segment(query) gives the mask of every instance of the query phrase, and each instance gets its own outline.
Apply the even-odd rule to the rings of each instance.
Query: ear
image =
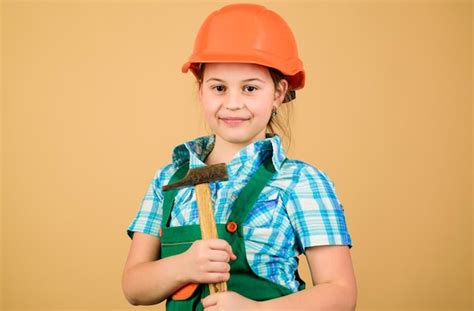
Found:
[[[276,89],[275,88],[274,104],[277,108],[281,105],[285,97],[286,93],[288,89],[288,83],[286,79],[281,79],[283,80],[280,80]]]

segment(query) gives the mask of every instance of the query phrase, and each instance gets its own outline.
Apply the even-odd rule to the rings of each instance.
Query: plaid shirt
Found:
[[[239,193],[262,162],[271,154],[277,174],[263,190],[243,226],[244,238],[248,263],[255,274],[297,292],[299,282],[294,278],[294,273],[298,266],[297,256],[304,252],[305,248],[320,245],[347,245],[352,248],[351,238],[347,228],[343,208],[335,193],[335,185],[324,172],[302,161],[289,159],[282,165],[285,156],[279,135],[267,134],[265,139],[257,141],[241,149],[227,165],[229,180],[210,184],[216,222],[224,224],[230,215],[232,205]],[[175,147],[172,154],[172,162],[158,169],[148,188],[137,214],[127,231],[130,237],[136,231],[159,237],[162,215],[163,194],[160,188],[169,182],[170,178],[180,165],[189,160],[190,169],[205,166],[204,160],[213,148],[216,136],[210,135],[197,138]],[[184,187],[179,190],[175,199],[175,205],[171,214],[170,227],[198,224],[198,210],[193,187]]]

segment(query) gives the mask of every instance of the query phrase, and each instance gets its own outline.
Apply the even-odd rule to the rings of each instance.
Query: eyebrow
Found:
[[[248,79],[243,80],[240,82],[242,82],[259,81],[263,83],[264,83],[266,82],[258,78],[250,78]],[[210,78],[205,81],[207,82],[212,81],[212,80],[220,82],[225,82],[224,80],[216,78]]]

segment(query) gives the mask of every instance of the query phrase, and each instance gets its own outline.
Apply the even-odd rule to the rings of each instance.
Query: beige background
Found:
[[[213,10],[223,5],[225,1],[4,1],[1,8],[2,27],[1,220],[1,310],[137,310],[127,304],[121,290],[120,278],[130,242],[125,231],[137,210],[156,168],[169,162],[172,148],[177,144],[207,133],[197,103],[193,77],[181,73],[179,69],[191,52],[194,36],[202,20]],[[472,91],[472,3],[467,1],[260,1],[281,14],[293,28],[308,76],[307,87],[297,94],[292,121],[293,141],[288,156],[306,161],[326,172],[336,185],[336,191],[344,206],[348,227],[353,240],[352,254],[359,288],[358,310],[473,310],[473,248]],[[312,282],[303,262],[303,279]]]

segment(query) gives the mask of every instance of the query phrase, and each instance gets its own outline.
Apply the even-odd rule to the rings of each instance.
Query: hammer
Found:
[[[218,238],[217,230],[215,221],[210,192],[209,185],[212,182],[224,181],[228,180],[227,168],[225,163],[221,163],[202,167],[190,169],[185,177],[175,183],[166,185],[161,188],[165,191],[170,189],[188,186],[195,186],[195,190],[198,210],[201,234],[203,240],[210,239],[214,239]],[[227,291],[227,285],[225,281],[219,283],[209,284],[209,289],[211,294],[214,293]],[[198,287],[194,284],[189,284],[181,289],[185,292],[189,290],[188,286]]]

